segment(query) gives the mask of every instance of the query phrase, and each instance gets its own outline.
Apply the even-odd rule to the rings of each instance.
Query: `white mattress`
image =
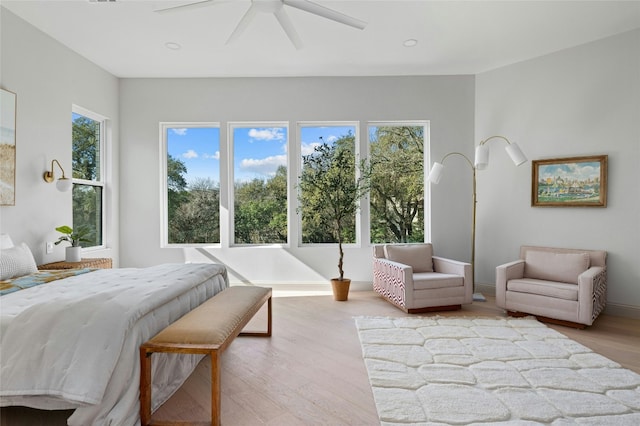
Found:
[[[139,346],[169,324],[228,286],[225,266],[213,264],[172,264],[140,269],[104,269],[8,294],[0,298],[0,359],[0,406],[20,405],[41,409],[76,409],[68,421],[68,425],[139,425]],[[153,406],[154,410],[170,397],[191,373],[202,357],[154,354],[153,371]]]

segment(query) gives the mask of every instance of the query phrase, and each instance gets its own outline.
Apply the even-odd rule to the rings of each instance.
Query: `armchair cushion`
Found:
[[[531,278],[535,279],[568,283],[573,284],[578,284],[578,276],[589,268],[590,264],[590,258],[588,253],[561,253],[546,251],[528,250],[525,256],[525,267],[524,274],[526,278]]]
[[[432,258],[433,254],[433,249],[431,244],[412,244],[410,245],[385,245],[384,248],[386,258],[392,261],[411,266],[414,273],[433,272],[433,262]]]
[[[464,284],[464,276],[431,272],[426,272],[422,273],[413,273],[413,286],[414,290],[418,290],[446,288],[456,287],[457,286],[462,287]]]
[[[576,301],[578,300],[578,288],[576,285],[559,282],[555,282],[535,279],[523,278],[525,279],[514,279],[507,282],[507,290],[521,293],[534,294],[560,299]]]

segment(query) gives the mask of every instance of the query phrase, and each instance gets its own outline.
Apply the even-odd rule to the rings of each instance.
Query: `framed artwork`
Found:
[[[16,94],[0,88],[0,205],[15,205],[15,188],[16,166]]]
[[[532,160],[532,207],[606,207],[607,197],[607,154],[606,155],[592,156],[537,160]]]

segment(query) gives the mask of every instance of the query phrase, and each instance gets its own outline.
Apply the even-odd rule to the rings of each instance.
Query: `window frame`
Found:
[[[159,159],[160,183],[160,248],[216,247],[221,247],[223,237],[222,236],[224,227],[223,222],[222,210],[223,174],[223,161],[222,136],[220,122],[159,122],[159,129],[160,152]],[[168,206],[167,157],[168,142],[167,137],[168,130],[174,128],[217,128],[220,136],[220,183],[220,203],[218,207],[220,222],[220,242],[216,243],[168,243],[169,234],[168,225]]]
[[[73,186],[77,185],[97,187],[101,187],[101,227],[102,243],[98,245],[86,247],[82,247],[83,251],[90,251],[103,250],[108,247],[107,226],[107,169],[107,140],[108,134],[107,130],[108,126],[108,118],[78,105],[72,103],[72,119],[74,114],[77,114],[100,123],[100,135],[99,154],[100,158],[99,165],[99,173],[100,179],[96,180],[79,179],[73,177],[73,165],[72,163],[71,178]],[[71,149],[73,155],[73,135],[72,133],[71,142],[72,147]],[[73,195],[72,197],[72,217],[73,215]],[[73,119],[72,121],[72,130],[73,128]]]

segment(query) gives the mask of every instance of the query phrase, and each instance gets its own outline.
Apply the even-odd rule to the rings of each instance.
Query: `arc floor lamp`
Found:
[[[476,183],[476,172],[487,168],[489,160],[489,148],[485,144],[491,140],[500,139],[504,140],[507,144],[506,151],[516,166],[518,166],[526,162],[527,158],[517,144],[509,141],[506,137],[498,135],[494,135],[480,142],[475,151],[475,160],[473,164],[465,154],[458,152],[451,152],[446,154],[440,162],[434,162],[427,180],[435,184],[438,184],[442,176],[445,167],[444,163],[450,156],[461,156],[472,169],[472,212],[472,241],[471,245],[472,249],[471,257],[472,275],[474,282],[474,292],[473,299],[477,301],[485,301],[484,295],[475,292],[475,243],[476,221],[476,206],[477,202]]]

